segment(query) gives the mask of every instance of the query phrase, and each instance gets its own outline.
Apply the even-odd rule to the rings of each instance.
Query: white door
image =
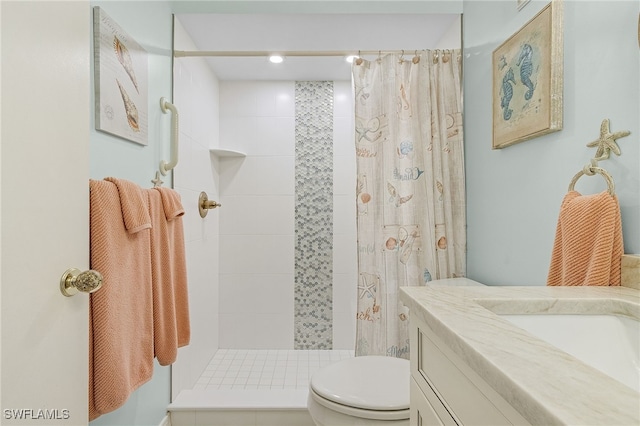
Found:
[[[72,267],[86,270],[89,265],[89,228],[88,207],[90,91],[90,10],[88,1],[2,1],[0,5],[1,37],[1,196],[1,403],[0,424],[76,425],[87,424],[88,386],[88,295],[83,293],[64,298],[59,289],[59,280],[65,270]]]

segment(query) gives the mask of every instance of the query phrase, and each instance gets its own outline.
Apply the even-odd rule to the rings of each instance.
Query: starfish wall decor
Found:
[[[629,135],[631,131],[621,131],[613,133],[610,132],[609,123],[609,119],[604,119],[601,125],[599,138],[596,140],[587,144],[587,147],[597,147],[596,154],[594,160],[598,161],[609,158],[611,152],[614,152],[618,157],[621,153],[619,146],[615,140]]]
[[[155,178],[150,181],[154,184],[154,187],[160,187],[164,183],[161,179],[159,170],[158,172],[157,170],[156,173]]]

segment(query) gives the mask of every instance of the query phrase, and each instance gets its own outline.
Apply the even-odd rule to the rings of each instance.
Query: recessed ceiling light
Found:
[[[269,61],[273,63],[282,63],[284,59],[282,56],[278,55],[272,55],[269,57]]]

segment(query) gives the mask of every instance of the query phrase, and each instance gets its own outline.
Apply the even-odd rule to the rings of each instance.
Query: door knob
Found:
[[[97,291],[102,286],[103,278],[99,272],[94,270],[89,270],[82,272],[78,269],[72,268],[65,271],[60,280],[60,289],[63,295],[69,297],[75,295],[79,291],[87,293],[91,293]]]

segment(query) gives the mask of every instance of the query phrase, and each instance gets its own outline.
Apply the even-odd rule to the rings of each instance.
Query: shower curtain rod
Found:
[[[288,57],[331,56],[348,56],[352,55],[357,56],[367,55],[400,54],[414,55],[424,50],[424,49],[418,50],[359,50],[337,51],[190,51],[174,50],[174,57],[253,57],[277,55]]]

